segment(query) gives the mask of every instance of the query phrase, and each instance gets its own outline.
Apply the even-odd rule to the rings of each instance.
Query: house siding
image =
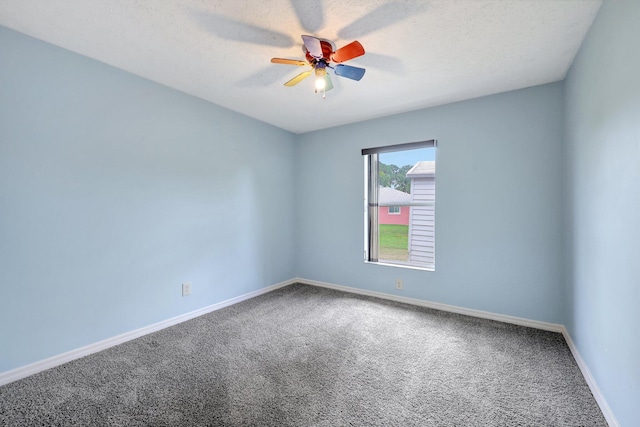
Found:
[[[417,177],[412,179],[411,189],[412,203],[432,203],[431,205],[425,206],[412,206],[410,215],[409,244],[409,262],[433,266],[435,262],[435,181],[434,177]]]

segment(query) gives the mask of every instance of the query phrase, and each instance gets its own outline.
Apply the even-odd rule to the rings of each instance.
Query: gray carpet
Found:
[[[5,426],[102,426],[499,426],[607,426],[562,336],[558,334],[303,285],[293,285],[32,376],[0,388],[0,425]]]

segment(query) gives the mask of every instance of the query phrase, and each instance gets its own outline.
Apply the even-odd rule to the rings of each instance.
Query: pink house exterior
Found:
[[[409,225],[411,195],[388,187],[379,187],[379,201],[378,224],[390,224]]]

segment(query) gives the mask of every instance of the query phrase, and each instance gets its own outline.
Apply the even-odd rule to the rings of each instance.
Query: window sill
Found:
[[[406,264],[392,263],[388,262],[384,262],[378,261],[379,262],[364,261],[366,265],[367,264],[377,265],[390,267],[394,267],[408,269],[416,270],[425,271],[435,272],[435,267],[424,267]]]

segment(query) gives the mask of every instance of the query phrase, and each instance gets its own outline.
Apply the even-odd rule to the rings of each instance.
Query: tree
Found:
[[[383,187],[391,187],[391,176],[387,173],[384,171],[380,169],[379,172],[379,185]]]
[[[400,168],[395,165],[388,165],[383,163],[379,163],[379,185],[392,188],[408,193],[410,192],[410,178],[406,178],[406,173],[411,169],[412,165],[406,165]]]

